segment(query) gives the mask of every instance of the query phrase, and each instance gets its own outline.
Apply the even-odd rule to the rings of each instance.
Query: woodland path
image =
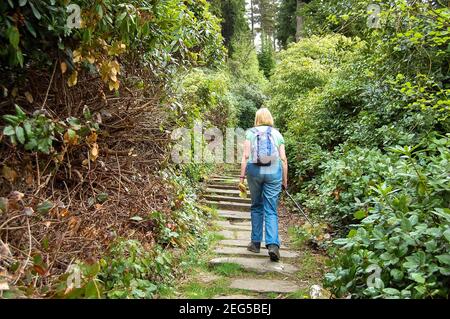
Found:
[[[228,282],[233,294],[214,296],[218,299],[259,298],[282,298],[308,294],[311,283],[299,281],[296,274],[301,266],[301,253],[289,249],[285,244],[285,238],[281,238],[282,244],[280,251],[282,257],[278,263],[270,261],[267,250],[262,242],[261,252],[257,254],[247,251],[246,247],[250,240],[251,229],[250,208],[250,199],[248,194],[247,198],[241,198],[236,186],[239,181],[239,169],[232,168],[219,175],[214,175],[209,179],[204,195],[204,203],[217,210],[218,216],[214,223],[221,239],[213,248],[215,256],[209,260],[209,266],[215,267],[237,263],[242,271],[238,276],[230,275]]]

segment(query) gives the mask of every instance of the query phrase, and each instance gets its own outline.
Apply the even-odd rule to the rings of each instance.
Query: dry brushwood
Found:
[[[69,89],[66,84],[67,80],[60,72],[49,74],[43,71],[29,71],[27,83],[19,89],[14,99],[0,101],[0,115],[12,113],[14,103],[19,104],[29,114],[38,109],[42,109],[55,120],[63,120],[69,116],[82,117],[83,109],[87,106],[100,126],[95,159],[87,145],[81,144],[68,148],[61,161],[55,161],[53,156],[26,152],[19,146],[13,147],[5,137],[0,136],[0,167],[3,171],[0,180],[0,196],[6,201],[7,211],[0,214],[0,275],[0,283],[6,276],[6,269],[13,269],[12,265],[16,264],[15,272],[7,274],[9,283],[39,288],[50,283],[76,260],[93,260],[99,258],[116,237],[134,238],[149,243],[154,242],[151,225],[133,223],[129,218],[137,215],[144,216],[156,209],[163,212],[170,211],[170,186],[157,175],[162,163],[167,162],[169,138],[168,133],[159,128],[169,123],[168,112],[159,104],[166,88],[149,74],[141,74],[149,85],[145,90],[133,89],[133,83],[123,83],[118,95],[106,92],[100,79],[87,74],[80,78],[76,86]],[[43,203],[50,203],[48,211],[40,214],[38,206]],[[42,256],[42,264],[33,262],[36,256]],[[31,271],[32,276],[23,276],[26,271]]]

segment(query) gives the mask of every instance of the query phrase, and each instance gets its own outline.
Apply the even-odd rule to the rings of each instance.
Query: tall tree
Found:
[[[278,5],[279,1],[275,0],[253,0],[257,8],[257,19],[255,19],[259,22],[260,28],[260,32],[273,39],[275,35],[276,18],[278,10]]]
[[[224,44],[228,49],[231,54],[233,50],[232,45],[232,41],[235,36],[239,36],[241,33],[245,33],[249,31],[249,27],[245,15],[245,0],[213,0],[209,2],[211,2],[212,8],[212,12],[216,15],[222,19],[221,26],[222,24],[222,35],[224,38]]]
[[[304,3],[302,0],[297,0],[296,7],[296,36],[295,34],[296,41],[298,41],[300,40],[302,36],[303,26],[303,18],[299,13],[299,12],[301,8]]]
[[[276,20],[276,37],[281,47],[286,48],[289,43],[296,41],[298,41],[304,32],[304,18],[301,14],[301,8],[306,4],[310,2],[310,0],[282,0],[281,2]]]
[[[296,29],[296,22],[297,0],[282,0],[280,6],[277,17],[276,30],[276,37],[281,47],[286,48],[288,43],[295,41]]]

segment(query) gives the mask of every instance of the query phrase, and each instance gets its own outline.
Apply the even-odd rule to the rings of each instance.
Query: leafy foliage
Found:
[[[448,21],[449,9],[434,2],[417,2],[397,1],[381,4],[380,29],[367,28],[367,6],[374,1],[316,1],[308,2],[301,10],[306,19],[305,32],[310,36],[280,52],[280,61],[273,73],[269,104],[276,115],[277,125],[284,131],[294,187],[301,191],[296,195],[317,218],[331,224],[335,236],[348,236],[334,241],[339,250],[332,246],[329,253],[336,257],[326,283],[337,296],[415,298],[448,297],[448,238],[444,235],[448,229],[449,188],[448,139],[449,37],[444,21]],[[315,239],[306,230],[299,230],[299,236],[306,240]],[[381,276],[372,283],[374,267],[382,268]]]
[[[449,199],[450,191],[448,187],[449,177],[448,165],[450,158],[449,146],[450,140],[448,136],[431,138],[426,145],[419,147],[399,147],[391,149],[391,154],[399,158],[386,166],[385,175],[381,182],[367,188],[368,192],[367,201],[360,204],[360,209],[354,213],[355,219],[361,219],[361,226],[353,227],[346,239],[339,239],[334,242],[342,247],[343,253],[335,264],[333,272],[327,275],[326,280],[338,297],[349,293],[356,297],[403,297],[420,298],[441,297],[448,298],[450,277],[450,222]],[[375,265],[381,268],[380,280],[373,286],[362,289],[371,275],[370,267]]]
[[[0,58],[10,66],[23,66],[29,62],[48,63],[58,54],[64,57],[60,69],[70,71],[69,86],[76,85],[78,74],[81,68],[93,66],[110,89],[117,89],[119,85],[120,64],[118,58],[126,53],[144,65],[152,65],[154,70],[161,76],[173,73],[178,65],[186,66],[220,62],[223,56],[221,37],[216,35],[220,32],[217,19],[208,11],[209,5],[205,0],[197,1],[182,1],[178,0],[162,1],[122,1],[118,0],[96,1],[79,0],[73,2],[81,7],[81,28],[70,28],[66,23],[69,19],[65,1],[53,1],[27,0],[16,3],[12,1],[3,2],[0,6],[0,43],[2,48]]]

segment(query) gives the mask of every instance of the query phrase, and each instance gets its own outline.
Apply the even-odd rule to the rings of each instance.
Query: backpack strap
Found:
[[[270,125],[266,131],[267,137],[267,145],[268,153],[271,154],[272,154],[272,145],[270,137],[271,139],[271,131],[272,127]]]

